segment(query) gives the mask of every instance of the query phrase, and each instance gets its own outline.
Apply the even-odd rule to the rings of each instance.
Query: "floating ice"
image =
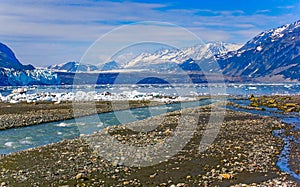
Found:
[[[140,92],[135,90],[131,91],[124,90],[121,92],[113,93],[106,91],[102,92],[90,91],[64,92],[63,93],[49,92],[23,93],[25,92],[19,93],[15,92],[5,96],[0,95],[0,101],[4,102],[15,103],[25,102],[29,103],[44,102],[53,102],[54,104],[58,104],[65,101],[72,101],[76,102],[83,101],[106,101],[129,100],[148,100],[164,102],[179,101],[189,101],[192,99],[189,97],[180,97],[176,96],[168,97],[168,95],[164,93],[150,92],[151,93]],[[170,89],[170,87],[165,87],[165,89]]]
[[[20,143],[23,144],[32,144],[32,142],[28,140],[20,140]]]
[[[6,142],[4,145],[8,147],[12,147],[13,146],[13,142]]]
[[[62,122],[56,125],[58,127],[66,127],[74,125],[73,123],[66,123]]]
[[[249,90],[256,90],[257,88],[258,87],[251,86],[250,85]]]

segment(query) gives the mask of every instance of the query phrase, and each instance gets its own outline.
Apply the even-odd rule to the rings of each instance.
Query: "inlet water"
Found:
[[[127,122],[133,122],[133,121],[145,119],[149,117],[166,113],[178,110],[185,108],[191,108],[199,106],[207,105],[211,103],[217,101],[213,99],[204,99],[199,101],[189,102],[175,103],[163,105],[148,107],[131,109],[119,111],[96,114],[91,116],[87,116],[75,119],[66,120],[57,122],[46,123],[38,125],[4,130],[0,130],[0,154],[7,154],[39,146],[46,145],[51,143],[58,142],[65,139],[72,139],[76,137],[80,136],[80,134],[90,134],[101,130],[106,127],[116,125],[120,125],[119,119],[115,116],[126,115],[129,113],[135,117],[133,118],[128,118]]]

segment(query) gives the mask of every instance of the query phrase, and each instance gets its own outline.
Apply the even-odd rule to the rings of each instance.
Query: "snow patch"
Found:
[[[257,51],[261,51],[263,49],[262,46],[257,46],[256,49]]]

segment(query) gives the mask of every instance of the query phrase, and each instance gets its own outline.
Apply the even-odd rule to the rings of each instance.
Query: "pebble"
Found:
[[[127,185],[131,182],[128,181],[125,181],[124,180],[123,185]]]
[[[0,187],[6,187],[8,184],[6,182],[2,182],[0,185]]]
[[[78,180],[84,178],[84,174],[82,173],[78,173],[80,174],[77,174],[75,178]]]
[[[230,174],[220,174],[221,179],[227,179],[227,180],[232,178],[232,175]]]
[[[30,160],[34,163],[34,167],[22,168],[1,169],[0,181],[5,181],[11,179],[20,183],[26,178],[26,181],[32,181],[29,186],[42,186],[32,184],[37,184],[42,181],[48,184],[52,184],[53,181],[62,181],[53,186],[65,185],[71,179],[81,180],[84,179],[87,186],[156,186],[160,185],[167,186],[209,186],[214,182],[221,182],[218,180],[230,180],[241,172],[248,172],[259,173],[273,171],[278,173],[278,180],[270,180],[257,183],[257,186],[261,185],[270,186],[279,185],[295,186],[295,183],[285,178],[280,178],[283,174],[276,167],[276,151],[280,151],[282,146],[282,142],[272,135],[272,129],[284,127],[281,123],[274,119],[262,118],[248,114],[239,112],[227,111],[227,118],[224,122],[215,142],[203,153],[198,150],[199,144],[192,141],[182,150],[175,156],[164,157],[162,162],[156,166],[151,167],[147,170],[143,167],[131,167],[121,163],[130,156],[134,159],[138,154],[126,154],[126,151],[120,151],[121,155],[115,158],[111,154],[110,161],[98,155],[98,151],[90,150],[89,145],[85,141],[88,136],[64,141],[30,150],[10,155],[5,156],[1,158],[0,167],[5,164],[12,162],[23,164],[23,159]],[[178,118],[179,113],[174,112],[163,118],[166,123],[147,133],[134,133],[123,126],[108,127],[105,131],[123,143],[129,145],[143,146],[154,145],[158,143],[164,145],[163,140],[169,135],[173,135],[173,126]],[[217,161],[212,163],[208,162],[200,169],[201,173],[197,173],[193,170],[196,160],[206,159],[210,158]],[[210,115],[210,110],[204,107],[199,110],[202,117],[208,119],[207,115]],[[194,136],[201,138],[201,133],[203,128],[201,119]],[[171,172],[182,174],[181,178],[172,177]],[[138,121],[142,125],[148,125],[150,121]],[[193,115],[194,110],[186,110],[189,115]],[[34,181],[34,177],[40,177],[41,181]],[[147,158],[142,153],[138,153],[141,158]],[[91,178],[91,177],[99,174],[100,178]],[[144,178],[139,178],[135,176],[142,176],[145,171]],[[190,164],[189,169],[188,167],[184,164]],[[7,163],[2,161],[7,159]],[[154,118],[159,120],[161,117]],[[193,175],[190,175],[192,169]],[[97,136],[97,134],[91,136]]]
[[[156,173],[153,174],[148,177],[152,179],[154,178],[156,178],[154,177],[158,174]]]

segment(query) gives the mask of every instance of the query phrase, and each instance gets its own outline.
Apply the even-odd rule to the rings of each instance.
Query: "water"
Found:
[[[293,177],[300,180],[300,174],[297,175],[295,172],[290,169],[289,160],[290,160],[291,152],[291,142],[300,143],[300,140],[297,139],[293,136],[285,136],[284,133],[284,129],[280,129],[282,130],[274,130],[273,133],[274,136],[279,137],[284,141],[284,146],[279,156],[279,158],[277,162],[277,167],[278,165],[279,169],[290,174]],[[228,106],[227,108],[239,111],[243,111],[266,116],[274,117],[280,119],[281,121],[294,126],[294,130],[296,130],[300,129],[300,117],[294,114],[284,114],[276,108],[273,108],[263,107],[267,110],[263,111],[251,110],[236,108],[232,106]],[[231,101],[238,104],[242,106],[247,106],[251,103],[250,102],[249,100],[236,100],[232,99],[229,101]]]
[[[279,156],[279,158],[277,162],[277,166],[283,171],[288,173],[293,177],[300,180],[300,174],[297,175],[294,171],[290,169],[289,160],[289,158],[291,154],[291,143],[297,141],[299,144],[299,139],[298,141],[292,136],[284,136],[284,131],[282,130],[276,130],[272,132],[274,136],[282,138],[284,142],[284,146]]]
[[[296,83],[289,83],[259,84],[227,84],[225,93],[221,84],[213,84],[209,88],[207,84],[198,84],[184,85],[180,84],[176,85],[100,85],[57,86],[27,86],[28,94],[43,93],[47,92],[52,93],[64,93],[81,91],[88,92],[98,92],[96,93],[108,92],[118,94],[126,93],[130,95],[130,91],[135,91],[143,93],[158,93],[161,95],[175,96],[206,95],[226,95],[248,97],[251,93],[257,96],[264,95],[300,95],[300,84]],[[121,124],[114,113],[104,113],[102,114],[85,117],[76,120],[69,120],[43,124],[35,126],[12,129],[0,131],[0,154],[6,154],[56,142],[66,139],[71,139],[82,134],[89,134],[100,130],[108,126]],[[153,115],[157,115],[187,107],[196,107],[194,106],[209,104],[212,100],[206,100],[199,102],[189,102],[188,106],[180,106],[180,104],[173,104],[156,107],[142,108],[122,111],[118,114],[126,116],[130,111],[136,118],[127,118],[127,122],[144,119]],[[282,171],[290,173],[294,177],[300,179],[300,176],[295,174],[289,169],[290,146],[292,141],[300,142],[293,137],[284,137],[282,132],[273,131],[273,134],[282,138],[285,143],[277,164]],[[294,115],[286,115],[273,108],[265,108],[267,111],[257,111],[253,110],[239,109],[229,106],[228,108],[236,110],[250,112],[256,114],[275,117],[280,119],[284,122],[294,125],[296,130],[300,128],[300,118]],[[0,87],[0,96],[8,96],[12,91],[19,87]],[[235,101],[241,105],[248,105],[250,101],[244,100]]]
[[[195,94],[202,95],[206,95],[210,94],[212,95],[225,94],[219,89],[223,87],[221,84],[211,84],[209,88],[207,84],[178,84],[174,85],[164,84],[156,84],[154,85],[78,85],[74,86],[72,85],[50,86],[27,86],[28,94],[44,92],[51,92],[60,93],[82,91],[88,92],[91,91],[102,92],[121,93],[125,91],[130,91],[134,90],[139,92],[146,93],[154,92],[169,95],[178,95],[179,90],[186,90],[186,95]],[[276,94],[285,95],[294,95],[300,93],[300,84],[292,83],[286,83],[266,84],[259,83],[255,84],[226,84],[226,94],[230,95],[239,96],[249,96],[250,94],[261,95],[272,95]],[[11,91],[19,87],[10,86],[5,87],[0,87],[0,93],[4,96],[10,95]]]
[[[68,120],[56,122],[46,123],[38,125],[12,129],[4,130],[0,130],[0,154],[7,154],[27,149],[52,143],[60,141],[64,139],[72,139],[76,137],[80,136],[80,134],[90,134],[99,131],[108,126],[117,125],[121,124],[117,117],[119,116],[131,114],[135,117],[128,118],[124,118],[127,120],[125,122],[123,119],[122,123],[131,122],[144,119],[153,116],[158,115],[177,110],[184,108],[192,108],[197,106],[206,105],[215,101],[211,99],[203,99],[205,100],[191,102],[179,103],[175,103],[164,105],[149,107],[132,109],[113,112],[103,113],[95,115],[83,117],[75,119]]]

